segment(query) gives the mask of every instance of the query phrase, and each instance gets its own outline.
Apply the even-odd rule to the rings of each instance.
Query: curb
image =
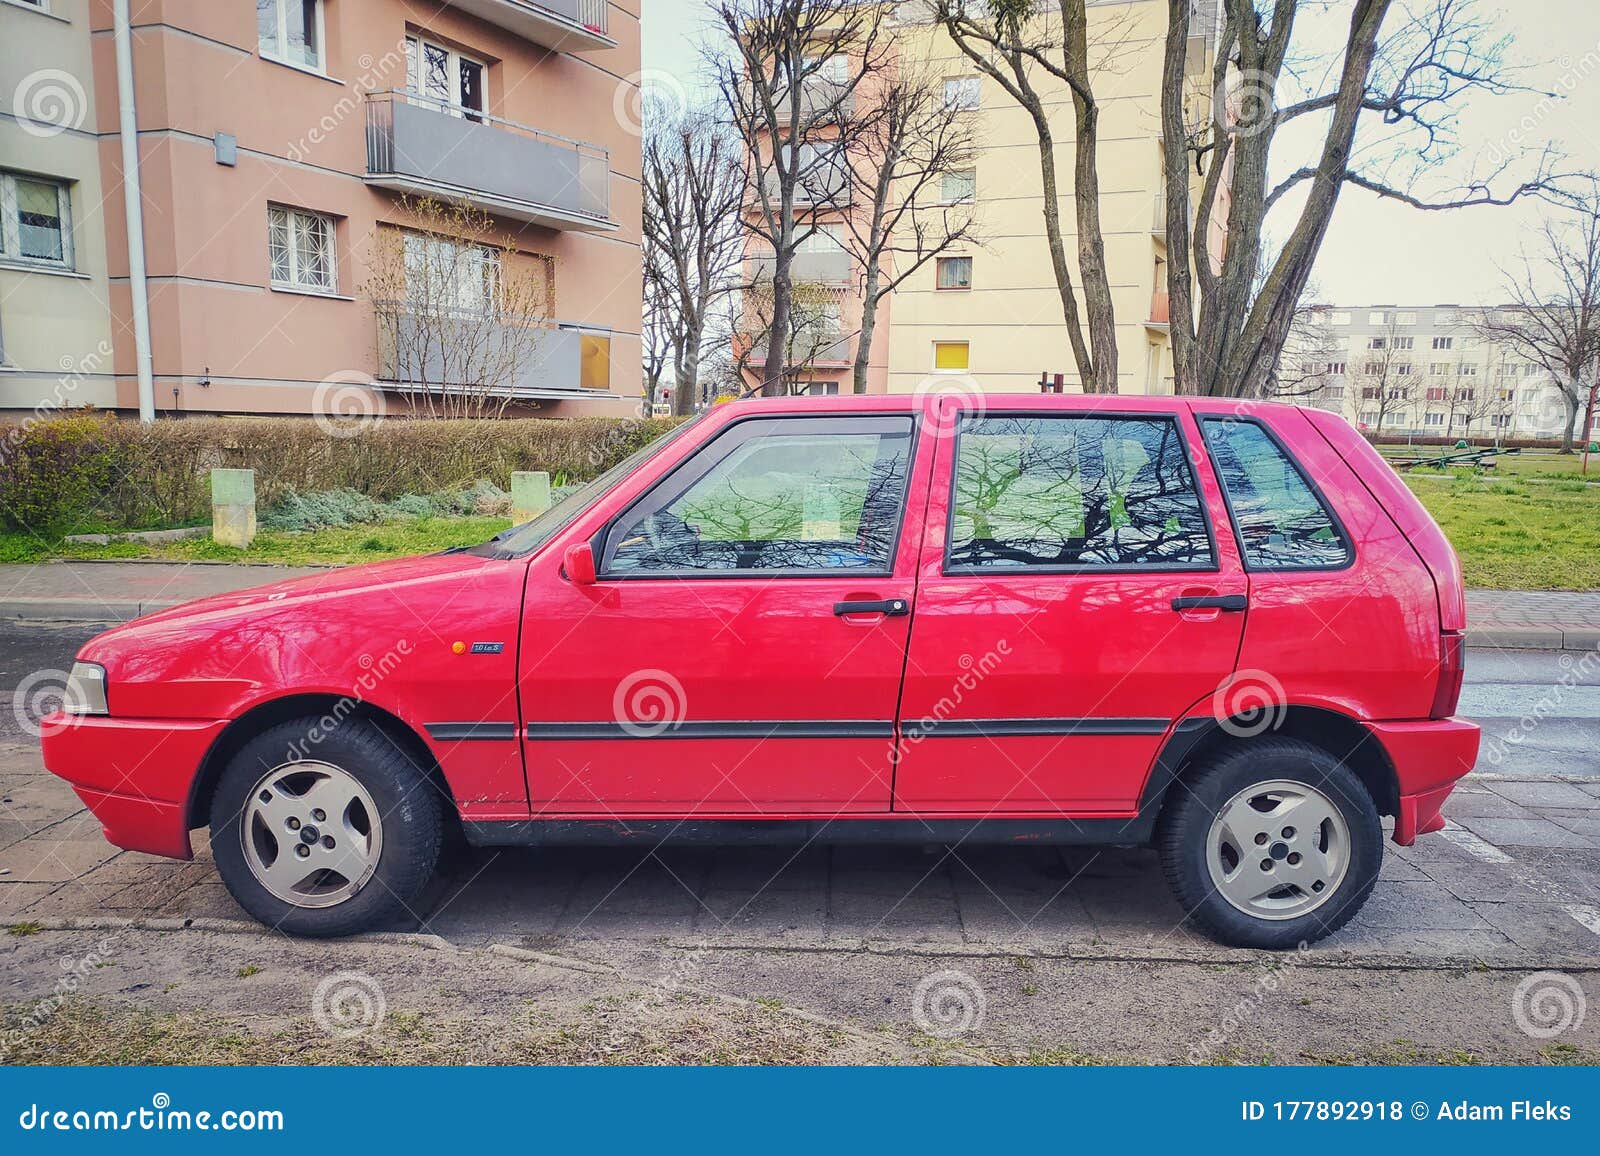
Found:
[[[84,598],[53,598],[49,599],[14,599],[0,601],[0,618],[31,622],[85,623],[123,623],[143,615],[182,605],[187,599],[140,600],[100,600]],[[1465,645],[1472,648],[1590,651],[1600,649],[1600,626],[1564,627],[1549,625],[1491,626],[1469,629]]]

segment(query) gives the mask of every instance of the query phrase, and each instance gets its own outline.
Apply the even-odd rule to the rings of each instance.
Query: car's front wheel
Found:
[[[1359,778],[1339,761],[1311,743],[1283,737],[1266,737],[1228,747],[1174,787],[1157,832],[1157,844],[1168,880],[1185,913],[1217,939],[1235,947],[1282,948],[1319,940],[1344,925],[1363,906],[1377,879],[1382,859],[1382,828],[1373,800]]]
[[[316,720],[304,719],[277,725],[246,743],[225,768],[211,802],[211,846],[221,877],[236,901],[261,923],[296,935],[321,937],[347,935],[380,927],[408,914],[435,871],[443,832],[442,806],[436,787],[401,748],[371,724],[348,720],[323,734]]]

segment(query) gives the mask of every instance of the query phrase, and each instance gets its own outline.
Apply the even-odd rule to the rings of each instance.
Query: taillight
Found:
[[[1457,708],[1464,678],[1464,633],[1460,631],[1445,631],[1440,634],[1441,650],[1436,691],[1429,717],[1436,719],[1448,718],[1454,714]]]

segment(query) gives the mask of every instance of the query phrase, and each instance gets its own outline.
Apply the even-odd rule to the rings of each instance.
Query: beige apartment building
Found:
[[[978,71],[919,4],[900,4],[891,18],[899,57],[942,81],[945,100],[972,111],[977,152],[972,168],[944,175],[937,193],[944,202],[972,201],[982,240],[926,263],[881,304],[869,365],[868,392],[911,392],[933,386],[942,375],[962,379],[960,388],[997,392],[1034,392],[1060,374],[1068,392],[1079,387],[1044,232],[1042,179],[1035,131],[1028,113]],[[1120,393],[1174,393],[1167,310],[1164,185],[1159,92],[1167,17],[1167,0],[1100,0],[1089,5],[1091,41],[1117,45],[1112,62],[1095,76],[1102,112],[1098,153],[1104,238],[1117,322]],[[849,292],[861,279],[842,241],[825,229],[814,236],[795,262],[794,277],[833,285],[839,302],[833,315],[841,340],[820,342],[800,377],[817,393],[848,392],[860,303]],[[1075,266],[1076,239],[1070,194],[1074,114],[1067,86],[1035,69],[1035,81],[1052,112],[1066,249]],[[1213,3],[1197,0],[1189,61],[1194,115],[1209,114]],[[1211,239],[1219,256],[1224,237],[1219,226]]]
[[[503,385],[519,414],[629,413],[640,391],[639,139],[635,115],[640,54],[637,0],[0,0],[0,179],[4,179],[4,247],[0,252],[0,409],[89,404],[126,413],[310,414],[335,403],[341,410],[403,415],[420,387],[463,392],[444,361],[425,370],[402,370],[393,348],[428,293],[407,282],[405,301],[374,299],[378,254],[404,251],[406,278],[414,273],[405,199],[434,198],[492,215],[492,242],[479,237],[445,262],[417,260],[415,271],[440,265],[469,271],[441,294],[455,311],[480,314],[505,279],[530,266],[545,280],[548,308],[517,323],[539,329],[536,343]]]
[[[1379,304],[1359,306],[1330,305],[1311,308],[1280,363],[1280,386],[1286,394],[1303,398],[1305,403],[1340,413],[1371,435],[1396,437],[1499,438],[1559,436],[1558,393],[1545,369],[1481,334],[1485,315],[1508,307]],[[1591,437],[1600,433],[1600,418]]]

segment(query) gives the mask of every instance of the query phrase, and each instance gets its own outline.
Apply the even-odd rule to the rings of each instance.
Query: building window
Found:
[[[1348,311],[1334,311],[1330,316],[1330,324],[1338,326],[1350,325],[1352,318],[1352,314]]]
[[[1476,376],[1478,369],[1478,364],[1469,362],[1463,362],[1458,365],[1457,370],[1459,376]]]
[[[73,269],[69,186],[62,183],[0,171],[0,259],[37,264],[62,269]]]
[[[1402,326],[1416,325],[1417,315],[1414,311],[1401,311],[1396,313],[1396,324]]]
[[[968,202],[975,199],[975,188],[976,178],[975,169],[969,168],[942,173],[940,181],[940,202],[946,204]]]
[[[969,369],[969,342],[942,341],[934,343],[934,370],[939,371],[965,371]]]
[[[334,244],[335,224],[332,217],[279,206],[269,206],[269,249],[272,284],[277,287],[332,294],[338,286]]]
[[[1490,416],[1490,426],[1498,428],[1506,428],[1510,423],[1510,415],[1504,414],[1496,414]]]
[[[408,232],[404,236],[404,260],[408,298],[412,307],[477,315],[491,312],[499,294],[500,276],[500,254],[490,247],[459,243],[430,235]]]
[[[485,66],[482,62],[443,46],[409,36],[405,39],[408,89],[422,99],[418,102],[459,117],[480,120],[485,108],[484,84]]]
[[[976,110],[980,104],[980,78],[976,76],[946,77],[943,89],[944,103],[946,107],[961,110]]]
[[[941,257],[936,259],[936,287],[942,290],[966,290],[971,288],[972,268],[972,259],[969,255],[956,257]]]
[[[1342,400],[1345,394],[1345,390],[1343,386],[1335,385],[1325,387],[1324,393],[1327,400]]]
[[[1381,363],[1374,362],[1370,362],[1365,365],[1364,371],[1365,375],[1371,377],[1382,376],[1384,367]]]
[[[1395,366],[1395,371],[1397,376],[1411,376],[1414,368],[1410,363],[1402,363]]]
[[[1445,401],[1447,394],[1447,390],[1443,388],[1429,388],[1426,392],[1426,401]]]
[[[1378,415],[1376,411],[1362,411],[1359,419],[1362,425],[1367,426],[1371,426],[1376,424],[1378,419]]]
[[[321,0],[256,0],[258,27],[258,47],[263,56],[288,64],[320,71],[324,69],[323,48],[323,13]]]
[[[1445,414],[1437,412],[1429,412],[1424,415],[1424,423],[1425,427],[1440,427],[1444,425]]]
[[[1386,346],[1386,339],[1382,336],[1374,336],[1369,339],[1368,348],[1374,350],[1383,350]]]
[[[1432,339],[1432,348],[1435,350],[1449,350],[1453,348],[1453,338],[1448,336],[1434,336]]]
[[[1414,337],[1408,336],[1398,336],[1393,338],[1392,346],[1396,350],[1410,350],[1414,348]]]
[[[1331,375],[1338,376],[1343,376],[1346,371],[1346,363],[1342,361],[1327,363],[1326,372]]]
[[[1446,376],[1449,372],[1449,363],[1431,363],[1430,368],[1430,374],[1433,376]]]
[[[1369,314],[1369,324],[1382,326],[1387,323],[1388,319],[1387,311],[1371,311]]]

